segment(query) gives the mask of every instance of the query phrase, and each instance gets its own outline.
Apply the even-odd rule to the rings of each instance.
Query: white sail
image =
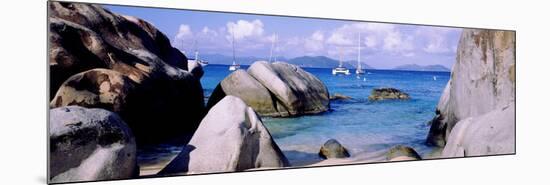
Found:
[[[358,61],[357,65],[356,74],[363,74],[365,73],[363,69],[362,70],[361,61],[361,32],[359,32],[358,41],[358,50],[357,63]]]
[[[274,35],[273,40],[272,38],[272,43],[270,51],[270,54],[268,62],[271,62],[273,57],[273,52],[275,48],[276,44],[276,40],[278,39],[278,35]],[[273,61],[276,62],[276,56]]]
[[[233,60],[232,64],[229,68],[230,71],[234,71],[240,68],[240,65],[236,63],[235,54],[235,40],[233,31],[231,31],[232,37],[232,46]]]
[[[359,31],[358,46],[358,57],[357,62],[358,60],[358,65],[357,70],[362,70],[361,65],[360,58],[361,60],[361,34]]]
[[[348,75],[350,74],[349,69],[345,68],[343,65],[342,56],[342,52],[340,48],[339,50],[339,63],[338,67],[337,67],[332,70],[332,74],[335,75],[341,74]]]

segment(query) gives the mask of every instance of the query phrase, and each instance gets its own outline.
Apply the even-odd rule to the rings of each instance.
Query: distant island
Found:
[[[301,56],[303,57],[298,57],[288,60],[287,62],[291,64],[297,65],[302,67],[321,68],[333,68],[339,65],[339,61],[323,56]],[[344,67],[352,69],[356,69],[357,61],[344,61],[343,63]],[[362,63],[363,70],[364,69],[374,69],[374,68],[364,63]]]
[[[304,56],[288,59],[284,57],[278,56],[276,61],[282,61],[302,67],[309,68],[333,68],[339,65],[339,61],[325,56]],[[386,70],[393,70],[416,71],[436,71],[449,72],[450,69],[442,65],[427,65],[409,64],[402,65]],[[234,59],[230,56],[226,56],[221,54],[204,54],[199,57],[205,60],[212,64],[230,65]],[[236,57],[237,62],[242,65],[250,65],[256,61],[263,60],[267,62],[268,58],[265,58],[250,56],[246,57]],[[352,60],[350,61],[343,61],[344,67],[351,69],[355,69],[357,65],[357,61]],[[377,69],[367,64],[362,63],[363,69]]]
[[[401,65],[393,68],[393,70],[397,70],[416,71],[438,71],[449,72],[450,70],[450,69],[444,66],[440,65],[429,65],[423,66],[415,64],[407,64],[405,65]]]
[[[277,61],[282,61],[302,67],[311,68],[333,68],[339,65],[338,60],[332,59],[328,57],[322,56],[303,56],[289,59],[283,57],[276,57]],[[232,62],[232,57],[219,54],[205,54],[199,57],[207,61],[211,64],[215,64],[230,65]],[[236,57],[237,62],[242,65],[249,65],[256,61],[263,60],[267,61],[267,58],[253,57]],[[352,69],[356,69],[357,61],[343,61],[344,67]],[[363,62],[362,67],[365,69],[374,69],[374,68]]]

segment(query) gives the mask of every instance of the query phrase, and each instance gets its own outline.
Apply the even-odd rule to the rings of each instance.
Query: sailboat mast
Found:
[[[356,68],[361,69],[362,69],[360,60],[361,56],[361,32],[359,32],[358,43],[358,60],[357,58],[358,63],[358,67]]]
[[[198,57],[198,55],[197,42],[195,39],[194,43],[195,55],[195,61],[198,61],[199,60]]]
[[[270,54],[268,62],[272,62],[271,61],[273,54],[273,50],[275,42],[275,37],[274,35],[272,42],[271,51],[270,49]]]
[[[277,46],[276,43],[278,39],[278,35],[276,33],[275,37],[274,48],[275,51]],[[277,61],[277,57],[275,56],[274,55],[274,60],[272,61],[276,62]]]
[[[233,65],[236,65],[235,54],[235,42],[234,33],[232,29],[232,45],[233,59]]]
[[[339,52],[339,66],[340,68],[343,67],[342,58],[342,51],[340,47]]]

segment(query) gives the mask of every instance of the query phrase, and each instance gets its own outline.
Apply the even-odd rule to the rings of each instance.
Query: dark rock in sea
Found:
[[[352,97],[338,93],[336,93],[330,96],[330,100],[347,100],[352,98]]]
[[[406,93],[394,88],[376,88],[378,89],[373,89],[370,96],[367,98],[370,100],[376,101],[377,100],[396,99],[398,99],[405,100],[410,99],[410,96]]]
[[[326,141],[320,149],[319,153],[319,157],[326,159],[331,158],[345,158],[350,157],[350,155],[345,147],[340,144],[337,140],[333,139],[328,139],[330,140]]]
[[[448,129],[447,128],[448,122],[456,122],[456,118],[454,118],[452,114],[446,114],[447,110],[446,104],[448,103],[450,95],[449,92],[450,88],[449,81],[443,92],[441,96],[437,107],[435,112],[436,114],[432,120],[428,122],[430,129],[426,140],[426,144],[431,146],[444,147],[446,142],[446,138]]]
[[[421,158],[419,154],[412,148],[407,146],[399,145],[397,145],[389,150],[386,154],[386,160],[391,161],[395,161],[414,160],[420,160]]]
[[[195,61],[188,61],[187,68],[188,66],[188,71],[192,73],[195,77],[195,78],[199,79],[204,75],[204,71],[201,64],[199,62]]]
[[[515,111],[514,107],[515,101],[515,33],[510,31],[483,30],[477,29],[464,29],[459,42],[457,53],[456,62],[453,67],[451,78],[444,91],[437,106],[436,115],[431,122],[431,127],[426,142],[438,146],[445,146],[442,153],[442,157],[452,157],[486,155],[507,154],[515,152]]]
[[[192,134],[205,113],[203,92],[199,79],[201,75],[200,70],[195,67],[192,72],[187,71],[188,67],[187,58],[178,50],[172,47],[168,38],[152,25],[140,19],[134,17],[115,14],[97,5],[61,2],[50,2],[49,6],[50,36],[51,45],[49,53],[51,84],[51,108],[69,105],[77,105],[93,108],[103,108],[118,113],[131,128],[136,137],[138,144],[161,142],[186,134]]]
[[[134,178],[139,175],[136,158],[136,144],[131,131],[122,119],[115,113],[102,109],[89,109],[77,106],[68,106],[66,107],[61,107],[50,110],[49,131],[50,147],[49,151],[50,169],[50,182],[56,183],[82,181],[108,180]]]
[[[248,69],[247,73],[240,70],[234,72],[223,80],[214,91],[212,96],[207,103],[207,107],[211,107],[225,96],[230,95],[236,96],[242,99],[262,116],[282,117],[321,113],[329,110],[330,106],[328,89],[318,78],[298,67],[290,64],[279,62],[270,63],[263,61],[259,61],[252,64]]]
[[[168,164],[164,169],[159,172],[159,175],[174,174],[186,174],[207,173],[226,172],[243,171],[248,169],[261,168],[265,169],[285,167],[289,165],[288,161],[272,138],[268,130],[263,124],[261,119],[251,107],[247,106],[244,101],[237,97],[229,95],[225,97],[212,107],[201,123],[199,127],[188,144],[177,157]]]

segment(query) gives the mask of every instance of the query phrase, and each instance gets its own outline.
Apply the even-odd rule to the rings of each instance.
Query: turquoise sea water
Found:
[[[345,100],[331,101],[331,111],[315,115],[310,115],[293,118],[272,118],[266,117],[262,118],[275,141],[292,164],[304,164],[320,160],[317,155],[320,147],[325,141],[331,138],[336,139],[349,150],[351,155],[386,150],[397,144],[404,144],[412,147],[422,155],[428,154],[433,149],[423,144],[429,129],[427,122],[435,115],[434,111],[442,91],[450,77],[450,72],[424,72],[380,70],[367,70],[367,74],[359,77],[353,74],[346,76],[332,76],[331,69],[311,68],[303,68],[317,77],[328,87],[330,94],[338,93],[351,96],[352,100]],[[205,73],[201,80],[204,91],[205,97],[209,97],[216,85],[229,74],[228,66],[220,65],[209,65],[204,68]],[[390,100],[374,102],[366,100],[372,89],[380,87],[394,87],[407,93],[411,96],[410,100],[403,101],[399,100]]]

